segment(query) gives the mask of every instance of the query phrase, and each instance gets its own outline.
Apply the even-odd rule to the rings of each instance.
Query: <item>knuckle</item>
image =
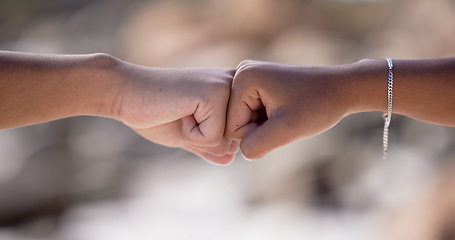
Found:
[[[228,142],[221,142],[221,143],[215,146],[209,147],[211,146],[198,146],[192,145],[192,149],[193,148],[201,152],[212,155],[217,157],[221,157],[226,155],[229,149],[229,144],[226,143]]]
[[[222,140],[222,136],[217,134],[215,135],[210,135],[205,137],[203,141],[204,145],[210,147],[216,147],[220,144]]]
[[[210,151],[210,153],[216,156],[222,156],[226,155],[229,146],[226,145],[226,144],[222,144],[218,146]]]
[[[238,79],[239,77],[243,77],[243,76],[252,74],[256,72],[257,72],[257,65],[253,64],[247,64],[243,65],[238,68],[234,77],[234,79]]]
[[[234,154],[239,150],[239,146],[240,142],[238,141],[233,141],[231,145],[229,147],[227,151],[227,154]]]
[[[227,122],[224,137],[230,140],[239,141],[241,141],[243,137],[243,136],[239,130],[241,128],[236,124],[231,122]]]
[[[237,72],[234,78],[232,86],[232,89],[243,88],[246,86],[250,85],[253,83],[257,76],[257,69],[253,66],[248,66],[250,67],[246,67],[238,71]]]
[[[233,87],[236,85],[249,84],[256,81],[256,80],[261,78],[261,75],[266,68],[266,63],[260,62],[259,61],[245,60],[239,66],[234,76],[233,83]]]
[[[224,135],[224,137],[230,140],[232,140],[236,138],[235,133],[235,132],[232,128],[232,124],[228,123],[226,125],[226,129]]]
[[[211,84],[209,88],[207,88],[208,92],[211,94],[215,93],[218,95],[225,96],[229,96],[230,94],[231,89],[231,85],[229,82],[223,81],[216,81]]]
[[[241,73],[246,73],[250,72],[255,69],[255,67],[259,65],[260,62],[252,60],[244,60],[238,65],[237,70],[235,76],[239,75]]]
[[[229,93],[231,88],[231,84],[229,82],[223,81],[219,81],[218,83],[217,81],[216,88],[220,91]]]
[[[237,67],[237,69],[241,68],[241,67],[250,65],[255,63],[256,61],[248,59],[241,61]]]
[[[90,54],[90,58],[89,61],[96,66],[100,67],[105,68],[113,67],[120,63],[120,60],[108,54],[102,53],[92,53],[94,54]]]

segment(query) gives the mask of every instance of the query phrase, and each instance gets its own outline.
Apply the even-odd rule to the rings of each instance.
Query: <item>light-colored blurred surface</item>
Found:
[[[381,160],[382,113],[365,113],[347,117],[331,130],[314,138],[297,142],[275,151],[260,161],[246,162],[239,153],[234,163],[226,167],[213,166],[186,152],[159,146],[142,139],[120,123],[102,118],[78,117],[23,128],[0,131],[0,240],[48,239],[81,240],[109,239],[113,240],[136,239],[314,239],[411,240],[455,239],[455,208],[453,183],[455,152],[455,130],[397,116],[392,120],[389,159]],[[328,1],[290,0],[242,0],[102,1],[50,0],[28,1],[2,0],[0,4],[0,49],[5,50],[69,54],[104,52],[137,64],[161,67],[234,67],[244,58],[288,63],[325,65],[349,63],[364,58],[414,58],[453,57],[455,53],[455,0]]]

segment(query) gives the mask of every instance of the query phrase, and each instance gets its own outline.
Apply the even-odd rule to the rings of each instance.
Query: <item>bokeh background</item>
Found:
[[[77,117],[21,128],[0,131],[0,240],[54,239],[58,240],[195,239],[283,239],[442,240],[455,239],[455,130],[394,115],[391,127],[389,159],[382,160],[382,113],[363,113],[347,117],[329,131],[313,138],[297,142],[273,152],[260,161],[245,161],[240,153],[233,163],[226,167],[216,167],[182,150],[166,148],[144,140],[115,120],[91,117]],[[74,54],[104,52],[137,64],[159,67],[235,67],[243,58],[297,64],[327,65],[349,63],[365,58],[430,58],[455,56],[455,0],[449,0],[202,0],[132,1],[110,0],[36,0],[32,1],[0,0],[0,49],[7,50],[45,53]]]

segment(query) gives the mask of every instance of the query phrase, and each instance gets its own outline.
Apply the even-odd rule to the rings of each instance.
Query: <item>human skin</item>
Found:
[[[223,137],[225,127],[226,111],[234,70],[194,69],[170,69],[145,67],[122,61],[106,54],[70,55],[48,55],[0,51],[0,129],[13,128],[40,123],[73,116],[84,115],[98,116],[115,119],[124,123],[146,139],[170,147],[178,147],[194,153],[216,164],[226,164],[232,161],[239,145],[238,141],[234,141]]]
[[[228,111],[225,137],[231,139],[241,141],[240,148],[247,159],[261,158],[271,151],[296,140],[307,138],[317,135],[333,127],[344,117],[354,113],[376,111],[387,112],[387,85],[388,67],[386,59],[365,59],[355,63],[335,66],[318,66],[292,65],[246,60],[239,65],[233,81]],[[393,113],[404,115],[415,119],[455,127],[455,58],[440,59],[406,60],[394,60]]]

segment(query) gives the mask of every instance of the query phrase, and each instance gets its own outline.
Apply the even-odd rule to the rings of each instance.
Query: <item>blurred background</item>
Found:
[[[144,140],[120,123],[109,119],[90,117],[77,117],[21,128],[0,131],[0,240],[56,239],[60,240],[189,239],[278,239],[447,240],[455,237],[455,129],[430,124],[394,115],[390,131],[390,151],[388,160],[382,160],[382,133],[383,121],[381,113],[363,113],[347,117],[329,131],[313,138],[297,142],[275,151],[259,161],[245,161],[240,153],[228,167],[217,167],[181,150],[166,148]],[[45,53],[74,54],[104,52],[137,64],[160,67],[235,67],[243,58],[297,64],[326,65],[350,63],[365,58],[430,58],[455,56],[455,0],[447,0],[174,0],[160,1],[130,0],[36,0],[32,1],[0,0],[0,49],[7,50]]]

